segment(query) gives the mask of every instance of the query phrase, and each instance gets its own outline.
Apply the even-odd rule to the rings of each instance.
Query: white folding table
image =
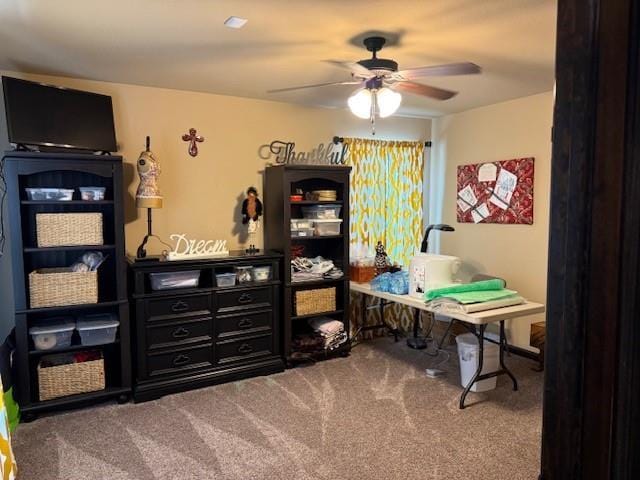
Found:
[[[397,342],[398,330],[392,327],[385,321],[384,312],[384,306],[390,303],[396,303],[408,306],[417,310],[414,319],[414,332],[417,332],[419,317],[419,311],[426,311],[447,317],[452,320],[445,333],[445,337],[454,321],[460,321],[474,326],[473,332],[479,340],[479,357],[477,370],[460,397],[459,408],[465,409],[464,403],[467,395],[475,382],[505,374],[511,378],[514,390],[518,390],[518,384],[514,375],[506,366],[504,362],[504,354],[508,347],[504,324],[505,320],[511,320],[535,314],[545,312],[545,305],[527,301],[523,304],[470,313],[452,312],[445,312],[429,307],[424,300],[406,295],[399,295],[372,290],[369,283],[358,283],[351,281],[350,286],[351,291],[363,294],[362,317],[361,325],[354,337],[361,331],[384,327],[393,332]],[[490,373],[482,374],[484,351],[484,336],[487,326],[492,323],[499,323],[499,354],[500,370]],[[364,326],[366,312],[365,301],[366,296],[380,298],[381,324],[373,326]],[[445,340],[443,335],[440,345]]]

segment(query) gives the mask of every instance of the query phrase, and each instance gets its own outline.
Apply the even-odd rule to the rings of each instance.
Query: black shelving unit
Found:
[[[122,174],[122,158],[118,156],[79,154],[24,152],[15,151],[4,154],[8,197],[9,226],[11,237],[11,254],[15,303],[16,358],[17,367],[16,394],[24,419],[31,420],[40,412],[65,409],[91,404],[100,401],[116,398],[121,402],[127,401],[131,391],[131,370],[129,330],[129,309],[127,297]],[[31,271],[41,268],[70,266],[84,251],[100,250],[108,257],[98,271],[98,303],[51,307],[31,308],[29,304],[29,287],[28,276]],[[79,352],[83,350],[101,350],[104,358],[106,386],[104,390],[40,401],[38,388],[37,365],[44,354]],[[36,351],[28,332],[33,323],[54,316],[109,312],[116,314],[120,323],[117,340],[112,343],[95,346],[81,346],[75,331],[71,347],[48,351]],[[98,212],[102,214],[104,245],[37,247],[35,217],[37,213],[68,213],[73,212]],[[49,201],[27,200],[26,187],[47,187],[75,189],[74,198],[70,201]],[[81,186],[98,186],[106,188],[105,201],[82,201],[77,189]]]
[[[341,166],[289,165],[267,167],[265,171],[264,215],[265,231],[265,248],[283,253],[283,348],[285,359],[290,360],[292,353],[292,339],[296,334],[310,332],[307,319],[322,316],[334,318],[343,322],[347,333],[349,331],[349,178],[351,167]],[[301,207],[306,206],[335,204],[341,206],[341,233],[337,235],[300,237],[291,238],[290,219],[303,217]],[[305,256],[312,257],[319,255],[332,260],[336,266],[342,269],[345,275],[339,279],[316,280],[301,282],[292,282],[290,265],[292,259],[291,250],[294,245],[302,245],[305,249]],[[336,310],[328,312],[321,312],[309,315],[295,315],[294,304],[296,291],[317,289],[324,287],[336,287]],[[298,188],[306,192],[317,190],[336,190],[337,197],[336,201],[314,201],[306,200],[294,202],[290,201],[290,195],[295,193]],[[347,355],[351,346],[348,341],[340,347],[326,355],[319,355],[318,359],[334,355]]]

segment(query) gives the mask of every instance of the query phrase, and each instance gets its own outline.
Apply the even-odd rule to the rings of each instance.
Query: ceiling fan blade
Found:
[[[440,100],[447,100],[458,94],[456,92],[452,91],[408,81],[400,81],[392,85],[392,89],[428,97]]]
[[[363,66],[356,62],[343,61],[335,60],[326,60],[326,62],[338,67],[348,70],[354,75],[365,78],[371,78],[375,76],[375,73]]]
[[[289,87],[285,88],[268,90],[267,93],[275,93],[291,91],[312,88],[327,86],[338,85],[358,85],[363,82],[353,80],[355,81],[331,82],[308,85],[303,86]]]
[[[482,69],[476,64],[468,62],[461,63],[456,63],[441,65],[430,66],[411,68],[399,71],[394,74],[400,77],[409,80],[416,78],[428,76],[448,76],[459,75],[476,74],[481,73]]]

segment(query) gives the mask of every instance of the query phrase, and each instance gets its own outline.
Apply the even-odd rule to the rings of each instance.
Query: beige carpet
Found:
[[[448,376],[437,379],[425,378],[424,369],[436,360],[389,339],[380,339],[357,346],[351,356],[287,371],[283,373],[179,394],[143,404],[109,405],[39,419],[31,424],[21,425],[13,438],[21,479],[61,480],[234,479],[242,480],[311,479],[393,479],[536,480],[538,471],[541,427],[542,374],[532,371],[533,362],[516,357],[507,358],[520,383],[520,392],[513,392],[507,378],[499,378],[497,390],[484,394],[469,394],[470,408],[458,410],[459,378],[455,356],[447,363]]]

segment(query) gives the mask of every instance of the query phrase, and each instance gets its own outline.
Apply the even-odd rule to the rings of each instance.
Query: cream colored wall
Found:
[[[305,107],[281,103],[201,93],[57,77],[1,72],[3,74],[111,95],[113,99],[118,144],[127,164],[125,179],[128,190],[126,236],[127,252],[134,253],[146,230],[145,212],[135,210],[133,199],[137,185],[134,166],[137,156],[144,147],[145,135],[151,135],[152,149],[161,163],[160,187],[164,197],[164,209],[154,211],[154,231],[166,240],[171,233],[184,233],[191,237],[225,239],[232,249],[242,244],[239,226],[239,205],[248,186],[255,185],[262,191],[262,172],[266,162],[258,157],[258,147],[273,140],[294,141],[298,151],[307,151],[331,140],[334,135],[345,136],[371,137],[369,122],[353,117],[348,111]],[[388,139],[425,140],[430,138],[431,120],[394,117],[379,121],[375,138]],[[206,140],[198,146],[200,153],[195,159],[187,154],[187,144],[179,137],[193,126]],[[150,250],[162,250],[158,243],[152,243]],[[257,244],[262,245],[261,231]]]
[[[551,135],[553,100],[552,91],[438,118],[433,121],[432,138],[434,145],[432,152],[430,202],[430,222],[450,223],[457,231],[440,235],[440,252],[461,257],[464,265],[461,277],[468,280],[475,272],[487,273],[505,278],[509,287],[517,290],[529,300],[545,303],[546,297],[551,150]],[[535,156],[534,201],[534,225],[461,224],[456,222],[456,177],[458,165],[526,157]],[[537,315],[514,321],[509,326],[509,340],[518,346],[529,349],[529,326],[531,322],[544,320],[544,315]],[[438,184],[438,179],[444,179],[444,183]]]

